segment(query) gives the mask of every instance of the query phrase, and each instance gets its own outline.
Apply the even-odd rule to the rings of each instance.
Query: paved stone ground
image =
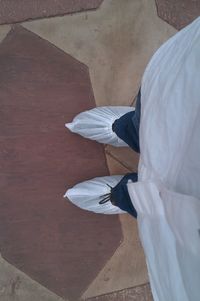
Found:
[[[124,290],[113,292],[112,294],[102,295],[87,300],[89,301],[114,301],[118,300],[123,301],[148,301],[152,300],[152,296],[149,284],[145,284],[134,288],[128,288]]]
[[[55,0],[57,1],[52,0],[44,1],[36,0],[32,1],[20,0],[17,1],[13,0],[1,0],[0,7],[0,24],[4,24],[17,23],[27,20],[43,18],[52,16],[56,16],[73,13],[77,12],[81,12],[98,8],[103,0],[83,0],[79,1],[75,0],[67,0],[69,1],[61,0]]]
[[[190,23],[196,18],[200,15],[200,1],[198,0],[189,1],[187,0],[156,0],[157,7],[158,11],[158,15],[164,20],[177,29],[181,29]]]
[[[41,1],[14,1],[2,0],[0,4],[0,25],[0,34],[1,136],[2,150],[0,154],[1,173],[0,214],[0,251],[2,255],[0,259],[0,301],[65,300],[97,300],[148,301],[152,300],[144,257],[137,230],[137,223],[129,215],[113,216],[105,216],[93,214],[80,210],[62,198],[67,188],[83,180],[109,174],[124,174],[132,170],[137,171],[138,156],[128,148],[117,149],[109,146],[105,147],[72,134],[64,128],[64,123],[69,121],[79,112],[98,105],[132,105],[139,86],[144,69],[153,52],[167,39],[179,29],[185,26],[199,14],[199,1],[139,0],[121,0],[47,1],[41,5]]]

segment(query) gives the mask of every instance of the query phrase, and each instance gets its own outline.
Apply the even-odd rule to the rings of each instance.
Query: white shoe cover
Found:
[[[123,177],[123,175],[115,175],[117,176],[112,176],[98,177],[91,180],[82,182],[76,185],[72,188],[67,190],[64,197],[69,199],[72,203],[80,208],[97,213],[108,214],[117,214],[126,213],[126,212],[115,206],[109,201],[104,204],[99,204],[99,201],[102,200],[104,194],[110,193],[110,189],[109,185],[112,187],[116,186]]]
[[[101,143],[108,144],[119,147],[129,146],[125,142],[118,137],[112,130],[112,125],[116,119],[120,118],[123,115],[131,111],[135,111],[135,108],[126,106],[106,106],[104,107],[99,107],[86,111],[82,112],[76,116],[71,123],[66,123],[65,125],[69,130],[82,136],[89,139],[97,141]]]

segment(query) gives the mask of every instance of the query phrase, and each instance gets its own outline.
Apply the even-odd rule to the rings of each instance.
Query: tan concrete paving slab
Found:
[[[37,301],[65,301],[44,287],[10,264],[6,261],[0,256],[0,301]]]
[[[101,295],[120,290],[125,288],[134,287],[148,282],[148,278],[144,254],[139,239],[136,220],[131,217],[130,215],[125,213],[120,215],[119,216],[121,223],[123,235],[123,241],[114,254],[101,271],[88,288],[82,296],[83,299]],[[109,169],[111,174],[123,174],[127,173],[127,169],[118,162],[108,155],[107,156],[107,160]]]
[[[124,166],[111,155],[106,152],[106,157],[107,163],[109,170],[110,175],[124,175],[130,172],[130,170]]]
[[[86,300],[89,301],[153,301],[153,299],[150,288],[149,284],[148,284],[141,286],[127,289],[120,291],[115,292],[101,296],[96,297],[89,299]]]
[[[138,168],[139,156],[140,155],[131,149],[132,148],[126,147],[115,147],[108,145],[107,145],[105,149],[107,154],[108,154],[111,156],[123,165],[128,170],[133,172],[137,172]]]
[[[84,63],[89,67],[91,79],[97,105],[106,105],[110,104],[115,105],[126,105],[131,103],[138,90],[143,72],[146,65],[153,53],[162,43],[177,31],[158,17],[154,0],[128,0],[124,1],[120,0],[105,0],[98,10],[71,15],[24,23],[23,26],[51,42]]]
[[[4,39],[10,30],[12,28],[8,25],[3,25],[5,26],[0,26],[0,42]]]

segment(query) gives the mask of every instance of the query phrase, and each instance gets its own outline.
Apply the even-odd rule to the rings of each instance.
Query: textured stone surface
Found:
[[[137,223],[135,219],[130,215],[125,213],[120,215],[120,219],[122,227],[123,235],[123,240],[121,244],[111,258],[90,285],[82,297],[87,298],[99,295],[105,294],[123,289],[137,286],[148,282],[148,278],[147,271],[144,254],[139,238],[138,234]],[[114,159],[107,154],[107,159],[109,170],[111,174],[120,174],[122,175],[130,172],[120,164]],[[120,299],[114,299],[117,300],[122,300]]]
[[[114,292],[113,293],[102,296],[100,296],[88,299],[87,301],[153,301],[153,299],[149,285],[150,284],[145,284],[147,285],[139,286],[134,288],[130,288],[125,290]]]
[[[198,0],[175,0],[177,1],[171,0],[155,0],[156,2],[159,17],[174,27],[179,30],[187,25],[200,15],[200,1]]]
[[[11,29],[9,25],[3,25],[5,26],[0,26],[0,42],[4,39],[10,30]]]
[[[23,273],[7,262],[0,256],[0,300],[3,301],[60,301],[67,301],[65,300],[59,297]]]
[[[108,154],[118,161],[127,169],[128,169],[128,172],[133,171],[133,172],[137,172],[138,168],[139,156],[140,155],[131,149],[132,148],[126,147],[122,147],[118,148],[108,145],[106,147],[106,153]]]
[[[63,127],[64,123],[71,120],[75,113],[94,105],[92,92],[83,83],[82,79],[84,72],[80,71],[81,64],[78,64],[77,78],[65,82],[63,78],[68,77],[66,69],[72,58],[47,43],[48,47],[44,49],[44,41],[38,46],[38,38],[26,43],[17,35],[14,42],[13,37],[5,52],[9,51],[9,68],[5,59],[0,59],[0,70],[1,100],[4,110],[6,105],[7,115],[0,114],[0,123],[9,121],[12,125],[7,132],[6,140],[15,141],[21,137],[22,142],[26,136],[24,146],[20,142],[17,152],[11,143],[9,150],[3,146],[1,155],[6,163],[11,162],[8,173],[1,174],[0,217],[0,245],[4,254],[17,266],[38,281],[33,287],[21,277],[21,285],[13,272],[13,279],[10,272],[5,283],[1,276],[3,290],[9,292],[16,286],[16,296],[1,301],[23,301],[23,290],[27,301],[46,300],[45,295],[41,297],[36,290],[40,289],[41,283],[59,294],[63,291],[63,296],[69,296],[75,301],[80,294],[90,297],[141,284],[148,281],[144,258],[138,239],[136,222],[126,214],[120,216],[124,240],[122,237],[116,217],[98,216],[81,211],[62,199],[62,195],[67,188],[77,182],[99,175],[104,175],[105,162],[101,147],[70,133]],[[154,51],[168,38],[177,31],[158,17],[154,0],[107,0],[102,2],[101,6],[96,10],[24,23],[24,26],[38,34],[88,66],[97,105],[130,105],[137,92],[145,66]],[[112,174],[128,172],[132,165],[132,156],[124,162],[124,156],[130,154],[112,152],[108,162]],[[115,300],[137,300],[145,300],[144,295],[135,293],[130,296],[130,289],[109,296]],[[0,26],[0,42],[9,30],[9,26]],[[49,45],[53,54],[44,67],[40,57],[49,56]],[[15,73],[15,53],[16,43],[22,45],[17,54],[17,77]],[[111,244],[116,245],[115,235],[122,242],[114,253]],[[40,102],[40,106],[32,106],[30,111],[30,99]],[[6,194],[18,177],[11,196]],[[40,159],[32,163],[33,153]],[[41,75],[38,81],[35,75],[36,69]],[[118,164],[121,159],[128,169]],[[20,121],[23,128],[23,136],[19,129]],[[29,166],[33,166],[34,174],[29,172]],[[38,1],[26,1],[25,5],[30,5],[30,2],[38,3]],[[31,52],[31,68],[29,64],[29,52]],[[17,169],[11,170],[14,161]],[[40,5],[46,4],[48,1],[40,1]],[[93,161],[92,165],[88,164],[88,158]],[[8,112],[16,112],[16,118],[13,113],[9,116]],[[71,151],[75,152],[74,158],[70,155]],[[1,135],[1,144],[5,138]],[[61,120],[58,126],[57,117]],[[10,178],[5,185],[5,179]],[[89,257],[85,256],[86,249]],[[98,161],[94,165],[97,155]],[[56,233],[61,233],[58,238]],[[23,11],[25,7],[19,7]],[[49,91],[49,83],[52,87]],[[101,241],[97,241],[97,235]],[[70,101],[71,107],[67,106]]]
[[[97,105],[130,105],[138,91],[145,66],[156,49],[165,41],[176,32],[174,28],[169,25],[158,17],[155,4],[155,0],[107,0],[103,1],[99,9],[85,13],[70,15],[43,20],[39,20],[22,24],[27,28],[38,34],[42,37],[50,41],[57,46],[86,64],[89,68],[92,84]]]
[[[107,163],[109,170],[110,175],[124,175],[130,172],[131,171],[124,166],[111,155],[106,151],[106,155]],[[108,147],[104,148],[107,149],[107,148]]]
[[[52,0],[44,1],[36,0],[32,1],[28,0],[0,0],[0,24],[4,24],[20,22],[27,20],[34,19],[42,18],[52,16],[56,16],[88,10],[94,9],[98,8],[103,0],[61,0]]]
[[[0,247],[3,257],[37,281],[59,295],[74,301],[88,286],[112,255],[120,243],[121,237],[121,229],[117,216],[110,216],[93,214],[79,209],[62,197],[66,189],[78,182],[91,178],[108,174],[103,147],[99,144],[89,141],[69,132],[64,126],[64,122],[68,122],[79,112],[95,106],[87,67],[35,35],[20,27],[16,29],[10,32],[0,45],[1,116],[0,120],[1,132],[0,140],[1,146],[0,163],[1,169],[0,180]]]

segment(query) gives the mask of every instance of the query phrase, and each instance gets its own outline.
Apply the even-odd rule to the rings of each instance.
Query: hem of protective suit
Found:
[[[180,198],[183,200],[192,200],[199,204],[200,200],[192,195],[188,195],[184,194],[171,190],[164,185],[160,180],[153,180],[149,180],[139,181],[134,183],[130,181],[127,183],[128,191],[131,200],[139,216],[144,214],[151,215],[155,214],[164,215],[165,213],[165,209],[162,205],[162,201],[158,203],[158,199],[163,200],[170,198],[168,197],[175,198]]]

